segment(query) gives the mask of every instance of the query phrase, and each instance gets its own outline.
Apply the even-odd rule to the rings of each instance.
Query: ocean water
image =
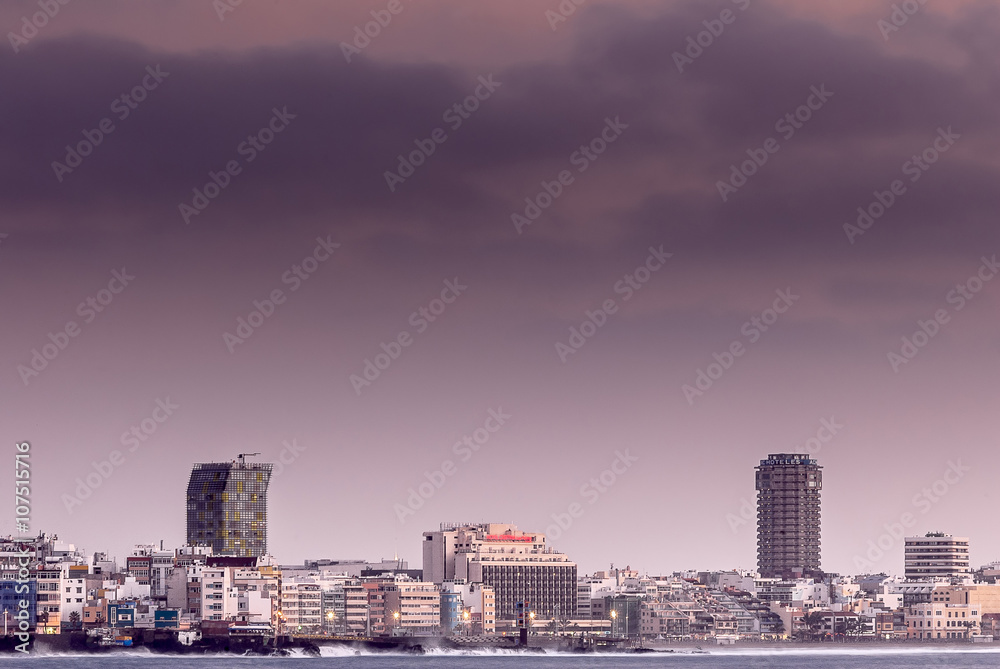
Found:
[[[297,653],[285,658],[237,657],[226,655],[172,655],[153,654],[141,649],[134,651],[114,651],[98,654],[0,655],[0,668],[13,667],[88,669],[195,669],[273,667],[376,669],[607,669],[615,668],[634,669],[672,668],[687,669],[739,669],[760,667],[826,669],[874,669],[932,668],[947,669],[1000,667],[1000,648],[937,648],[915,647],[883,649],[859,648],[721,649],[707,647],[708,654],[693,654],[686,650],[670,653],[644,654],[571,654],[565,653],[527,654],[499,651],[464,652],[456,651],[429,652],[425,655],[365,654],[357,655],[350,649],[325,647],[318,658]]]

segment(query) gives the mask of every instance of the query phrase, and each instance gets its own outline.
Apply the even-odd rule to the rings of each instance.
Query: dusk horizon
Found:
[[[646,575],[758,568],[756,469],[773,454],[805,454],[821,466],[820,565],[828,574],[904,573],[904,536],[968,536],[972,569],[1000,560],[1000,538],[989,522],[995,491],[1000,296],[997,175],[1000,7],[985,0],[919,4],[917,11],[894,14],[894,3],[846,2],[816,8],[787,0],[487,2],[381,0],[349,3],[61,2],[42,27],[30,22],[39,2],[16,0],[0,8],[8,44],[0,53],[4,150],[0,157],[0,306],[5,330],[0,395],[8,444],[31,443],[30,536],[41,532],[124,561],[137,543],[179,547],[187,541],[187,486],[195,463],[274,462],[267,493],[267,551],[283,566],[314,559],[403,559],[420,568],[424,534],[446,522],[511,523],[576,562],[580,575],[625,566]],[[0,534],[20,534],[8,515]]]

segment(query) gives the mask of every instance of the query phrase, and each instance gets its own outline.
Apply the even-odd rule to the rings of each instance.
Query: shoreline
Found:
[[[642,647],[620,647],[615,645],[581,648],[570,639],[530,639],[527,646],[517,646],[510,637],[498,637],[496,642],[463,642],[461,638],[427,637],[402,637],[338,639],[280,637],[266,644],[262,638],[207,638],[190,645],[181,644],[175,635],[153,630],[122,630],[122,636],[131,636],[132,646],[99,646],[93,638],[79,632],[59,635],[32,636],[29,654],[41,656],[67,654],[99,655],[112,652],[115,656],[134,653],[170,656],[204,655],[237,656],[320,656],[461,654],[478,655],[585,655],[646,656],[702,654],[710,655],[845,654],[900,655],[937,653],[1000,653],[1000,644],[953,641],[930,642],[913,640],[887,641],[864,640],[801,642],[745,641],[729,644],[716,644],[709,641],[688,641],[645,643]],[[17,637],[0,637],[0,654],[16,655]]]

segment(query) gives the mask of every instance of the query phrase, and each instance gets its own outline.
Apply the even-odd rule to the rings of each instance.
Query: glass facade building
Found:
[[[247,463],[241,460],[227,463],[198,463],[193,466],[187,491],[187,542],[192,545],[210,546],[214,554],[248,557],[258,557],[267,554],[267,489],[272,470],[271,463]]]
[[[29,629],[33,632],[37,623],[36,613],[37,605],[37,581],[32,578],[23,580],[0,580],[0,615],[4,616],[13,634],[17,631],[19,621],[17,617],[22,610],[27,612],[27,621]],[[21,608],[20,601],[25,601],[26,606]]]

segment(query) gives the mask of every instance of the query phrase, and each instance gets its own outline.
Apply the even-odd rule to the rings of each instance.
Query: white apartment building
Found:
[[[905,608],[905,616],[908,639],[968,639],[970,635],[978,633],[981,625],[981,612],[979,604],[956,604],[938,601],[915,604]]]
[[[175,556],[174,551],[152,551],[150,554],[151,559],[150,572],[149,576],[151,589],[151,596],[156,597],[166,597],[167,579],[175,564]]]
[[[297,633],[306,634],[320,634],[323,630],[323,624],[321,594],[321,585],[312,577],[284,578],[281,585],[281,610],[286,630]]]
[[[818,583],[810,578],[787,580],[772,578],[758,578],[753,582],[757,597],[766,602],[781,602],[807,608],[820,607],[827,607],[831,604],[829,588],[823,583]]]
[[[385,597],[385,622],[394,635],[402,634],[416,636],[424,636],[438,634],[440,630],[440,592],[435,584],[428,582],[421,582],[397,580],[393,583],[384,585]]]
[[[235,610],[226,610],[227,598],[226,594],[232,586],[231,571],[224,567],[204,567],[201,574],[201,612],[203,620],[226,620],[235,615]]]
[[[201,614],[203,620],[237,620],[251,622],[273,624],[273,619],[277,610],[272,594],[276,592],[277,577],[262,574],[258,569],[240,567],[206,566],[201,568]]]
[[[348,635],[367,636],[371,634],[371,621],[368,598],[368,591],[359,580],[344,581],[343,587],[345,604],[346,631]]]
[[[905,575],[907,579],[960,578],[971,575],[969,555],[969,537],[960,537],[934,532],[921,537],[905,537],[904,557],[905,561]]]
[[[64,623],[69,622],[78,615],[77,620],[82,621],[83,617],[83,609],[88,597],[88,570],[74,565],[64,565],[61,571],[59,588],[60,598],[60,621]]]

